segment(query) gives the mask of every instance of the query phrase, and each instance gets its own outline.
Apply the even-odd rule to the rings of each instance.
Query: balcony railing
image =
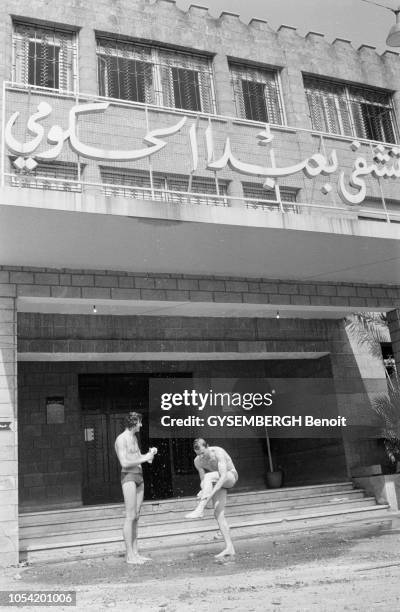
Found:
[[[263,212],[299,214],[328,214],[334,212],[340,216],[354,218],[354,212],[343,206],[328,207],[324,205],[312,204],[304,202],[291,203],[287,202],[278,202],[274,199],[246,198],[240,198],[236,196],[203,194],[191,192],[185,192],[161,189],[156,189],[110,184],[78,181],[50,178],[42,176],[30,177],[5,172],[6,183],[21,189],[36,189],[69,192],[79,194],[83,193],[86,189],[95,190],[107,196],[176,204],[184,206],[189,205],[234,208],[239,208],[254,212]],[[388,214],[391,222],[400,223],[400,212],[391,211],[386,214],[384,210],[379,208],[357,208],[357,215],[360,220],[367,220],[388,221]]]

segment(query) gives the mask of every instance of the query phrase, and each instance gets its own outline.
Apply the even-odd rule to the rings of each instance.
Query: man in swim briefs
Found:
[[[142,418],[140,414],[135,412],[129,412],[125,419],[125,430],[116,438],[115,445],[115,450],[122,468],[121,475],[121,482],[125,505],[126,514],[123,529],[123,533],[126,549],[126,562],[129,564],[142,564],[150,559],[138,555],[137,533],[138,521],[144,493],[144,483],[142,469],[142,464],[146,462],[151,463],[158,450],[154,447],[149,449],[149,452],[141,455],[136,435],[140,431],[142,424]]]
[[[196,454],[194,464],[199,474],[201,482],[201,489],[198,495],[200,502],[194,511],[186,515],[186,518],[193,519],[202,518],[206,505],[211,498],[214,505],[214,515],[217,521],[225,542],[225,548],[222,552],[215,556],[218,559],[234,556],[235,552],[230,534],[230,530],[224,514],[227,497],[227,490],[233,487],[236,483],[238,479],[238,475],[231,458],[227,452],[222,448],[217,446],[209,446],[203,438],[199,438],[194,441],[194,450]]]

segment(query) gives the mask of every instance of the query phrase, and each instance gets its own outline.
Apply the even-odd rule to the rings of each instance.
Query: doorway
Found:
[[[79,394],[82,413],[83,445],[83,475],[82,498],[84,505],[112,503],[118,503],[123,501],[120,479],[121,468],[114,447],[115,439],[124,429],[124,418],[129,411],[137,411],[143,415],[143,425],[138,437],[140,447],[143,453],[152,445],[158,448],[157,460],[150,465],[144,463],[143,468],[145,483],[145,500],[156,500],[170,498],[176,495],[189,495],[194,488],[195,474],[191,445],[191,440],[181,439],[174,440],[149,438],[148,408],[149,398],[149,379],[158,376],[167,377],[163,374],[87,374],[79,376]],[[174,373],[174,377],[192,377],[189,373],[179,374]]]

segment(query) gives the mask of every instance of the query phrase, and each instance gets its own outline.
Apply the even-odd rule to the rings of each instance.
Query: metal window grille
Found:
[[[358,218],[362,220],[370,220],[387,222],[387,214],[390,218],[392,223],[400,223],[400,200],[396,200],[391,198],[385,198],[385,209],[383,206],[382,198],[366,197],[360,206],[361,210]]]
[[[231,79],[233,90],[237,116],[248,119],[261,122],[267,122],[280,125],[283,124],[283,110],[279,84],[278,72],[274,70],[231,64],[230,68],[231,72]]]
[[[304,77],[304,83],[309,107],[312,126],[315,130],[366,139],[391,143],[395,143],[395,125],[393,107],[390,93],[383,91],[344,85],[311,77]]]
[[[175,192],[182,192],[182,196],[176,193],[170,195],[170,199],[178,203],[188,203],[210,205],[218,205],[227,206],[228,204],[226,197],[228,182],[218,179],[218,186],[214,179],[198,177],[192,177],[177,175],[169,175],[167,178],[168,189]],[[188,192],[200,195],[188,195]],[[222,196],[219,199],[215,198],[216,195]]]
[[[151,189],[151,183],[150,174],[127,169],[121,169],[109,167],[100,167],[102,182],[104,183],[103,190],[104,194],[110,196],[115,196],[132,198],[137,199],[153,199]],[[153,190],[165,190],[165,182],[160,178],[153,176]],[[158,199],[165,199],[160,196],[164,195],[160,191]]]
[[[62,191],[81,192],[81,185],[78,181],[78,168],[77,164],[61,162],[41,162],[36,166],[34,170],[27,172],[22,171],[12,175],[11,180],[12,185],[22,187],[51,190],[56,191]],[[11,166],[14,159],[11,159]],[[16,169],[12,166],[13,171]]]
[[[103,191],[105,195],[116,196],[138,199],[166,201],[182,204],[190,203],[194,204],[217,205],[228,206],[226,195],[228,182],[218,180],[218,191],[216,183],[213,179],[170,174],[152,173],[152,181],[149,173],[108,167],[101,167],[101,174],[103,185]]]
[[[275,191],[266,190],[261,184],[243,182],[242,184],[246,207],[256,209],[276,211],[280,208],[277,200]],[[284,204],[283,208],[286,211],[298,212],[298,206],[288,205],[286,203],[296,203],[298,190],[290,187],[279,186],[281,199]]]
[[[74,33],[58,29],[42,27],[17,22],[14,26],[13,37],[13,82],[61,90],[75,90],[77,75],[76,65],[77,59],[77,52],[76,37]]]
[[[98,68],[100,95],[120,99],[128,100],[193,111],[209,113],[215,113],[215,100],[212,68],[209,58],[198,55],[174,51],[105,38],[97,40]]]

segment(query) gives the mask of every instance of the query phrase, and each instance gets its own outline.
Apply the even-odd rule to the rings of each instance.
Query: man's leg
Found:
[[[136,518],[132,524],[132,549],[136,562],[141,562],[150,561],[150,558],[144,557],[139,554],[138,549],[138,538],[137,534],[138,530],[138,521],[140,516],[140,512],[143,500],[144,494],[144,485],[143,483],[140,485],[136,485]]]
[[[217,521],[225,542],[225,549],[214,557],[217,559],[221,559],[227,557],[232,557],[236,554],[234,548],[230,534],[230,529],[225,516],[225,508],[227,497],[227,490],[224,488],[217,491],[213,496],[214,506],[214,515]]]
[[[185,518],[194,519],[198,518],[202,518],[206,506],[208,502],[208,499],[211,493],[215,483],[218,481],[220,476],[218,471],[206,473],[202,482],[202,488],[201,492],[200,501],[195,510],[185,516]]]
[[[137,516],[137,490],[136,483],[132,481],[128,481],[122,484],[122,487],[125,505],[125,519],[123,527],[123,533],[126,549],[126,559],[127,563],[135,563],[138,556],[133,547],[133,542],[136,542],[136,530],[137,526],[136,522]]]

